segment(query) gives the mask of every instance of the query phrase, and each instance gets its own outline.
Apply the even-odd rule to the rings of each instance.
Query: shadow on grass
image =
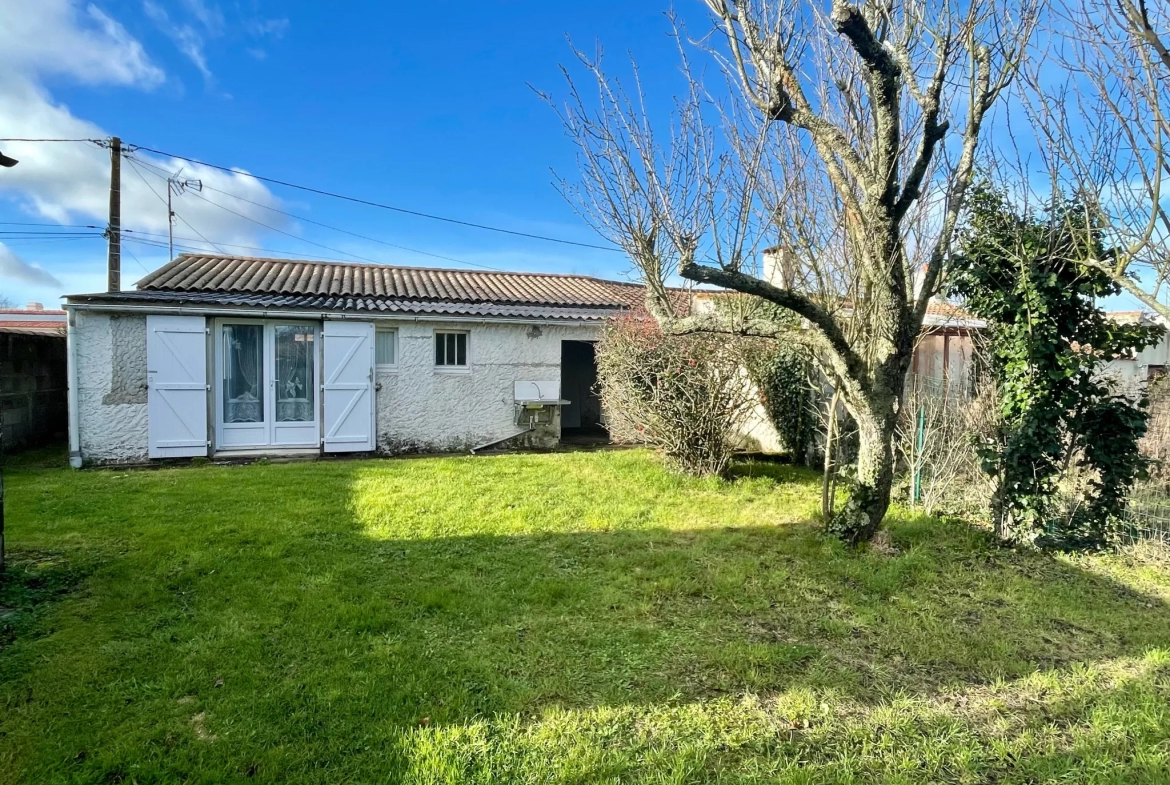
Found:
[[[51,608],[53,601],[62,599],[77,589],[87,575],[93,571],[95,565],[80,560],[72,561],[55,552],[19,550],[15,555],[10,554],[4,570],[0,574],[0,651],[18,637],[30,634],[39,615]]]
[[[375,646],[391,641],[396,654],[411,662],[410,678],[397,681],[402,703],[437,721],[458,723],[493,711],[532,711],[550,704],[572,707],[681,700],[809,687],[867,704],[902,695],[931,695],[1083,663],[1140,656],[1152,647],[1170,647],[1170,614],[1161,602],[1114,581],[1041,555],[1004,552],[973,531],[943,531],[929,522],[899,522],[893,531],[906,552],[894,557],[848,553],[804,525],[679,532],[669,530],[370,542],[376,564],[392,564],[395,578],[355,562],[336,583],[338,626]]]
[[[1134,572],[1114,580],[1102,564],[1002,550],[974,529],[896,516],[890,526],[898,554],[857,553],[822,535],[808,517],[817,493],[808,473],[775,463],[740,466],[732,483],[690,481],[668,476],[645,453],[605,453],[233,467],[115,473],[17,472],[11,545],[19,560],[63,546],[94,561],[82,596],[49,589],[78,585],[65,573],[34,590],[65,598],[33,614],[0,659],[0,760],[57,779],[66,764],[95,778],[118,773],[181,779],[195,773],[264,771],[272,782],[294,771],[313,782],[315,760],[358,782],[395,770],[443,733],[466,734],[433,752],[512,761],[548,758],[550,745],[579,743],[551,734],[557,716],[582,739],[630,751],[687,743],[685,726],[656,725],[710,709],[693,733],[718,738],[707,722],[732,729],[710,756],[746,755],[733,731],[758,700],[781,700],[752,731],[753,755],[796,754],[797,760],[848,758],[887,722],[879,707],[902,701],[932,705],[909,715],[907,737],[928,745],[976,731],[936,712],[950,695],[1010,706],[1032,680],[1078,672],[1082,664],[1110,667],[1170,647],[1170,612],[1154,590],[1146,591]],[[1133,705],[1106,680],[1039,701],[1055,718],[1080,717],[1094,700],[1120,710]],[[834,725],[842,736],[817,737],[825,703],[859,712],[859,720]],[[775,713],[813,723],[787,742],[776,734]],[[615,728],[628,726],[632,735],[610,743]],[[1040,704],[1022,701],[1021,717]]]

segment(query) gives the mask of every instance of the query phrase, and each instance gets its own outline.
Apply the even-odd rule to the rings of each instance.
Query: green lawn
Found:
[[[896,553],[853,553],[821,535],[811,521],[818,491],[809,473],[765,464],[742,465],[731,483],[670,476],[647,451],[76,472],[27,461],[7,468],[10,571],[0,583],[0,783],[192,782],[349,783],[394,782],[1170,783],[1170,568],[1151,557],[1058,558],[1001,550],[965,526],[903,516],[891,524]]]

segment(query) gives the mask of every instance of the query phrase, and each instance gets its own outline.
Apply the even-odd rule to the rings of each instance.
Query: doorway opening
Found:
[[[318,372],[318,326],[313,323],[281,322],[262,320],[221,321],[216,325],[215,382],[217,450],[295,447],[320,447],[320,428],[316,393]]]
[[[583,445],[604,444],[609,442],[609,434],[605,427],[600,398],[596,389],[598,377],[594,342],[570,340],[563,340],[561,348],[561,396],[570,402],[561,408],[561,440],[563,444]]]

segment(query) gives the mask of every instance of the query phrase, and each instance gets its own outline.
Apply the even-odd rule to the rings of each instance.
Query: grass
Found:
[[[902,514],[890,525],[897,553],[853,552],[820,535],[811,520],[818,495],[811,475],[774,464],[743,464],[729,483],[672,477],[645,451],[567,454],[71,472],[41,457],[7,468],[10,570],[0,582],[0,783],[361,783],[374,782],[1165,783],[1170,777],[1170,573],[1155,561],[1127,556],[1056,558],[995,548],[977,530]]]

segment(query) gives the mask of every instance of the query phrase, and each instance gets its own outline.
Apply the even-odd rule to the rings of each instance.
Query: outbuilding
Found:
[[[140,463],[155,459],[362,452],[394,453],[468,450],[499,446],[552,447],[570,430],[601,428],[601,410],[596,394],[593,346],[606,319],[638,307],[644,298],[641,285],[584,276],[432,269],[362,264],[185,254],[140,280],[134,290],[68,296],[65,306],[68,316],[71,463],[82,464]]]

